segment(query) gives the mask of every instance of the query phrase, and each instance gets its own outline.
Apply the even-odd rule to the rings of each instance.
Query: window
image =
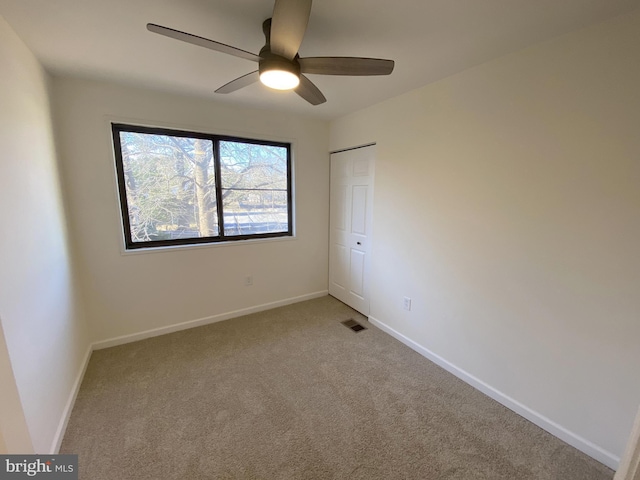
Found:
[[[286,236],[292,236],[291,151],[290,144],[181,131],[116,124],[112,124],[117,174],[126,248],[131,249]]]

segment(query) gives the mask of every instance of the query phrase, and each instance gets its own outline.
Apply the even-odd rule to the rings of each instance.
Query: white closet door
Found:
[[[369,315],[369,290],[368,281],[371,259],[371,240],[374,168],[375,164],[375,146],[369,146],[332,154],[331,159],[331,193],[329,293],[333,296],[365,315]]]

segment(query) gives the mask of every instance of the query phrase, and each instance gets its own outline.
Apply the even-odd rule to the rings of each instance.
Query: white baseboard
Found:
[[[503,393],[474,376],[456,366],[440,356],[410,339],[374,317],[369,316],[369,321],[374,325],[403,343],[415,351],[501,404],[572,446],[614,470],[618,468],[620,458],[560,425]]]
[[[621,459],[619,467],[614,477],[614,480],[636,480],[640,478],[640,409],[639,409],[634,422],[630,435],[626,449]]]
[[[69,420],[76,399],[93,350],[92,345],[89,345],[86,352],[78,374],[77,374],[69,396],[64,408],[61,419],[50,449],[50,454],[58,454]]]
[[[321,291],[276,301],[233,311],[175,324],[157,328],[141,332],[117,337],[93,343],[93,349],[97,350],[111,347],[133,342],[149,338],[192,328],[222,321],[237,317],[271,309],[320,297],[328,295],[328,290]]]

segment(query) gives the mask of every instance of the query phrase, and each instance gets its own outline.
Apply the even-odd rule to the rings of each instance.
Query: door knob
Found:
[[[361,245],[361,242],[359,241],[357,241],[357,245]]]

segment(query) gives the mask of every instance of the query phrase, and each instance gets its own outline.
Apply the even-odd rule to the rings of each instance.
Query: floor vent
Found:
[[[349,319],[340,323],[342,323],[342,324],[356,333],[366,329],[367,328],[357,322],[353,319]]]

